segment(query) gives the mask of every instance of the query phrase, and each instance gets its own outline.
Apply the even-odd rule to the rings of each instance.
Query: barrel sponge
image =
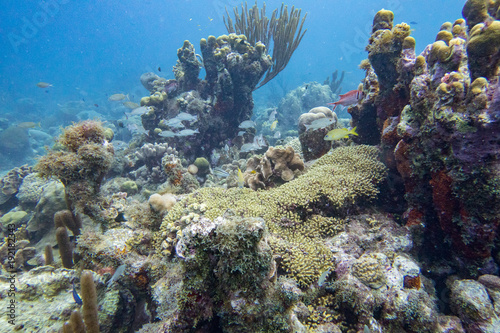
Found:
[[[378,11],[375,16],[373,22],[373,24],[372,33],[378,30],[382,29],[386,29],[391,30],[393,26],[394,15],[392,11],[383,9],[379,11]]]
[[[488,12],[488,0],[467,0],[463,8],[462,13],[463,16],[466,20],[469,30],[477,24],[484,21],[485,19],[489,17]]]
[[[87,333],[99,333],[98,313],[97,296],[96,288],[94,283],[93,276],[92,272],[88,270],[83,270],[81,277],[81,289],[83,305],[82,304],[83,317],[87,331]]]

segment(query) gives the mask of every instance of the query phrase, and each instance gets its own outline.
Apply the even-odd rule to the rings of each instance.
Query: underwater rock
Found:
[[[24,178],[16,196],[19,200],[19,204],[24,207],[34,207],[40,200],[45,186],[50,182],[42,178],[36,173],[31,173]]]
[[[154,86],[153,82],[156,80],[160,79],[160,77],[154,73],[152,72],[148,72],[141,75],[140,80],[141,83],[148,91],[153,92],[154,90]]]
[[[70,210],[77,208],[86,214],[102,222],[107,222],[105,217],[101,215],[101,208],[104,199],[98,195],[102,181],[112,165],[114,153],[113,146],[106,140],[106,131],[100,121],[88,120],[66,127],[58,140],[66,150],[52,151],[40,158],[35,168],[44,177],[48,178],[54,176],[58,178],[65,185],[66,202]]]
[[[16,313],[21,313],[29,319],[22,322],[25,330],[30,331],[36,331],[42,328],[47,331],[58,331],[64,321],[69,319],[70,314],[72,310],[78,307],[73,298],[71,291],[71,281],[75,279],[76,275],[73,270],[63,269],[57,269],[51,266],[43,266],[32,269],[28,272],[17,276],[16,287]],[[0,279],[0,298],[9,299],[8,295],[10,287],[10,283],[4,279]],[[1,327],[11,327],[7,320],[8,316],[1,316],[0,321]],[[47,306],[47,299],[50,299],[50,306]]]
[[[5,231],[8,227],[8,225],[12,225],[16,227],[13,228],[16,229],[23,223],[27,222],[29,218],[26,218],[28,214],[27,212],[23,211],[10,211],[1,217],[0,218],[0,223],[2,224],[1,229]]]
[[[228,215],[211,220],[203,218],[186,228],[176,248],[176,253],[182,260],[185,271],[178,301],[179,310],[174,318],[176,330],[188,329],[194,325],[200,327],[218,322],[218,327],[225,332],[240,332],[242,327],[251,332],[271,328],[283,330],[290,325],[286,312],[294,302],[287,301],[283,294],[285,290],[278,284],[272,283],[274,274],[272,252],[267,242],[268,232],[264,220],[259,218],[242,218]],[[216,299],[225,299],[222,303],[215,302]],[[220,320],[215,320],[216,315]]]
[[[481,283],[473,280],[456,280],[451,289],[450,302],[452,310],[457,314],[464,324],[466,331],[483,332],[494,332],[500,325],[500,320],[494,311],[493,305],[486,289]]]
[[[316,159],[327,153],[331,149],[332,141],[324,140],[325,135],[331,130],[338,127],[337,123],[338,119],[336,113],[325,107],[316,107],[301,115],[298,122],[299,138],[302,148],[303,155],[305,161]]]
[[[309,82],[311,83],[306,83],[292,91],[291,91],[279,102],[277,117],[280,125],[284,128],[296,128],[297,126],[299,117],[304,113],[306,113],[313,108],[321,106],[325,106],[336,99],[336,95],[333,93],[328,85],[323,85],[317,82]]]
[[[176,79],[175,86],[158,86],[151,95],[142,99],[141,104],[151,106],[153,110],[141,116],[143,125],[145,129],[155,133],[156,140],[166,141],[177,147],[182,147],[182,152],[185,157],[193,161],[195,157],[206,156],[215,148],[220,147],[221,143],[237,136],[239,122],[250,119],[253,109],[252,92],[264,74],[271,65],[271,60],[262,44],[251,46],[243,35],[230,34],[217,37],[211,36],[199,42],[206,74],[204,81],[198,78],[201,64],[192,44],[186,41],[177,53],[179,59],[174,69]],[[168,125],[170,120],[177,116],[180,112],[184,112],[192,116],[197,117],[196,128],[191,127],[187,129],[192,135],[187,138],[172,134],[164,139],[157,128],[172,131],[172,124]],[[181,125],[187,127],[188,121],[182,120]],[[187,139],[190,144],[185,144]]]
[[[260,159],[254,156],[248,160],[246,170],[243,174],[244,184],[254,190],[272,187],[281,183],[291,181],[299,171],[305,170],[304,164],[299,155],[295,153],[292,147],[289,146],[285,148],[281,148],[269,147],[264,156]]]
[[[28,223],[27,229],[30,234],[30,239],[35,242],[38,241],[47,235],[55,235],[53,219],[55,212],[63,210],[67,208],[65,197],[65,190],[63,185],[61,182],[52,180],[43,187],[43,191],[39,200],[34,210],[34,214]]]
[[[17,193],[22,181],[26,176],[32,172],[32,168],[27,165],[22,165],[24,166],[14,168],[8,172],[5,176],[0,179],[0,206],[6,203]]]

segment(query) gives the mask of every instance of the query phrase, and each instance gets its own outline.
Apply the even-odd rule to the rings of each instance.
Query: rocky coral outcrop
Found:
[[[304,158],[307,161],[321,157],[331,149],[332,145],[331,141],[324,140],[325,135],[331,130],[338,127],[338,119],[336,113],[326,107],[315,107],[300,116],[298,121],[299,137]]]
[[[285,148],[271,147],[268,149],[262,158],[253,157],[248,160],[246,170],[243,176],[246,187],[247,186],[254,190],[261,189],[266,189],[292,180],[298,172],[304,170],[304,164],[299,155],[294,152],[293,148],[289,146]]]
[[[221,142],[236,137],[239,123],[250,118],[252,114],[253,104],[252,93],[259,81],[272,63],[265,46],[261,43],[257,43],[255,47],[248,43],[244,35],[229,34],[217,37],[213,36],[200,40],[200,47],[203,58],[201,63],[193,45],[187,40],[177,52],[179,60],[174,68],[175,80],[168,81],[164,80],[163,84],[155,86],[156,91],[152,91],[150,96],[144,97],[141,101],[141,105],[149,105],[153,110],[141,116],[144,129],[149,130],[151,134],[156,133],[154,129],[165,127],[160,121],[174,117],[181,111],[197,117],[196,127],[199,133],[189,137],[190,145],[178,144],[185,156],[191,158],[208,155],[214,148],[219,147]],[[185,138],[173,137],[165,139],[171,144],[184,143]],[[203,81],[198,77],[202,63],[207,75]],[[166,140],[161,137],[156,140]]]
[[[396,179],[402,176],[408,207],[404,215],[408,226],[430,233],[421,242],[430,241],[438,247],[443,247],[442,237],[448,238],[453,246],[449,249],[459,265],[459,271],[466,276],[487,272],[494,273],[498,271],[491,252],[497,236],[500,196],[497,190],[499,183],[498,172],[499,168],[500,124],[499,109],[500,91],[498,86],[499,50],[496,36],[499,21],[495,20],[497,7],[488,7],[485,1],[471,1],[466,2],[463,13],[465,18],[443,24],[434,43],[428,46],[417,56],[414,51],[414,41],[409,35],[409,26],[405,24],[394,25],[392,12],[381,11],[375,15],[372,35],[367,51],[369,60],[361,63],[367,74],[363,84],[365,98],[350,110],[359,134],[359,141],[365,143],[382,143],[383,159]]]

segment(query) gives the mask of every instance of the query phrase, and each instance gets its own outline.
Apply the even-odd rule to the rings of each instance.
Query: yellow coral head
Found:
[[[394,16],[393,12],[389,10],[381,9],[383,10],[378,11],[375,16],[373,22],[373,24],[372,33],[378,30],[384,29],[388,29],[391,30],[393,26],[393,22]]]

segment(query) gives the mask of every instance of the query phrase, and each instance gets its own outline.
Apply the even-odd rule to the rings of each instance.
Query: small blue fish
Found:
[[[72,292],[75,303],[76,303],[80,305],[84,304],[83,303],[81,298],[77,292],[75,288],[74,282],[73,280],[72,285],[73,287]]]

